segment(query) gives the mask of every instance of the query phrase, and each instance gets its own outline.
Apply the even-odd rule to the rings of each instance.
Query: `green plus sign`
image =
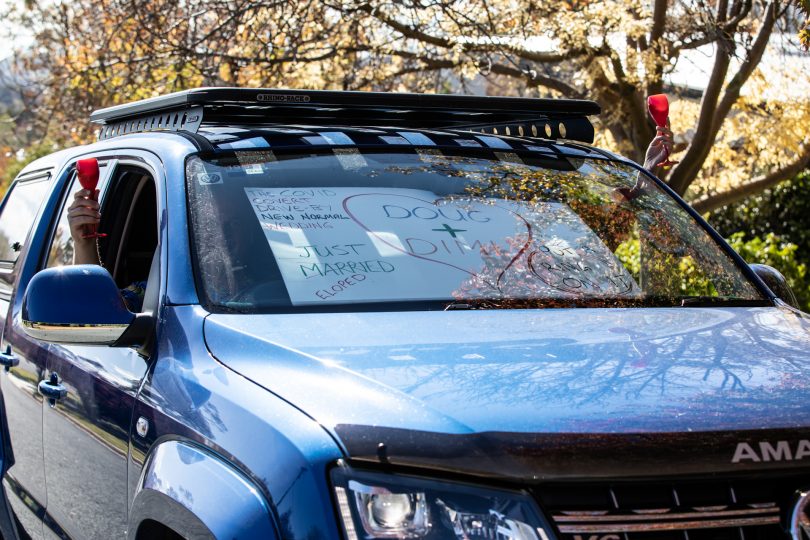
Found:
[[[438,229],[432,229],[432,231],[442,232],[446,232],[450,234],[453,238],[456,238],[456,233],[459,232],[466,232],[466,230],[456,229],[454,229],[447,224],[443,224],[443,227]]]

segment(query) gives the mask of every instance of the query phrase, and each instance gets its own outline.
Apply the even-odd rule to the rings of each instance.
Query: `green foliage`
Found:
[[[744,232],[748,238],[763,237],[772,232],[782,240],[796,245],[796,259],[803,261],[810,261],[810,171],[806,171],[793,179],[782,183],[758,195],[752,196],[737,204],[725,207],[709,214],[708,220],[719,233],[727,238],[738,232]]]
[[[640,243],[636,234],[634,237],[624,241],[618,246],[614,253],[623,265],[636,281],[639,281],[641,268],[640,247]]]
[[[672,283],[677,289],[677,294],[687,296],[718,296],[718,291],[712,282],[691,256],[684,256],[675,261],[671,260],[667,262],[678,264],[678,272],[670,274],[677,280]],[[636,233],[633,237],[621,243],[614,252],[616,256],[637,282],[641,281],[642,263],[640,241]]]
[[[13,180],[26,165],[39,158],[54,152],[56,149],[52,143],[41,142],[26,149],[23,156],[19,158],[15,157],[11,159],[3,170],[0,170],[0,196],[4,195]]]
[[[750,263],[761,263],[771,265],[785,275],[803,310],[810,311],[810,276],[806,272],[804,263],[810,260],[810,171],[806,171],[793,179],[782,183],[758,195],[750,197],[738,204],[720,209],[709,215],[709,222],[724,236],[730,239],[734,248]]]
[[[780,237],[772,233],[746,240],[746,233],[738,232],[731,235],[727,240],[733,249],[739,253],[747,262],[764,264],[774,267],[785,276],[801,307],[805,311],[810,312],[810,275],[805,264],[797,259],[798,246],[792,243],[783,241]],[[711,280],[701,271],[689,255],[677,262],[679,269],[677,275],[680,276],[679,293],[685,295],[697,295],[716,296],[717,292]],[[641,277],[641,251],[638,236],[625,241],[616,249],[615,254],[637,281]]]
[[[678,263],[680,280],[680,293],[685,296],[718,296],[718,292],[712,281],[690,255],[682,258]]]
[[[754,237],[749,240],[745,239],[745,233],[739,232],[731,235],[728,240],[732,247],[749,263],[758,263],[770,265],[778,270],[785,276],[801,307],[805,311],[810,311],[810,282],[806,265],[797,259],[798,246],[792,243],[786,242],[774,233],[768,233],[762,237]]]

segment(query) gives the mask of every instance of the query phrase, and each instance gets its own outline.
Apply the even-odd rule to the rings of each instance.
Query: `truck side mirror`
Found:
[[[768,287],[776,296],[788,304],[797,309],[801,309],[793,292],[787,282],[786,278],[777,270],[769,265],[759,264],[749,264],[751,268],[755,273]]]
[[[116,284],[106,269],[96,265],[76,265],[43,270],[32,278],[26,290],[22,306],[22,322],[25,333],[31,337],[44,341],[74,344],[87,344],[110,345],[118,340],[137,317],[126,308]]]

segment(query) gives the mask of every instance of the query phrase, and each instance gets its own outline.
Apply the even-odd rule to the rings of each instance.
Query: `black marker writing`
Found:
[[[330,298],[350,287],[355,285],[360,282],[364,281],[368,277],[363,274],[354,274],[346,278],[338,281],[328,288],[315,291],[316,296],[324,300]]]
[[[365,261],[347,261],[327,263],[299,264],[299,268],[305,278],[318,276],[323,277],[331,275],[338,276],[350,275],[357,273],[376,273],[380,272],[387,273],[393,272],[395,268],[391,263],[379,260],[367,260]]]
[[[320,257],[343,256],[354,254],[355,255],[360,255],[358,248],[366,244],[339,244],[338,245],[324,246],[326,245],[317,246],[313,245],[299,246],[298,249],[302,250],[298,257],[307,258],[315,256]]]
[[[425,220],[434,220],[440,218],[450,221],[460,222],[467,221],[482,223],[486,223],[492,220],[489,217],[481,216],[481,212],[477,210],[463,210],[458,208],[429,206],[419,206],[410,208],[394,205],[387,204],[382,207],[386,217],[393,219],[404,219],[413,218]]]

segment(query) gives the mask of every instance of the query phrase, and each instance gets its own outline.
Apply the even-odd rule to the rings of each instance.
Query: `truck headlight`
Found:
[[[330,473],[344,531],[348,540],[395,539],[456,540],[494,538],[501,540],[553,540],[554,536],[548,523],[542,516],[531,498],[523,493],[401,475],[383,474],[338,467]]]

